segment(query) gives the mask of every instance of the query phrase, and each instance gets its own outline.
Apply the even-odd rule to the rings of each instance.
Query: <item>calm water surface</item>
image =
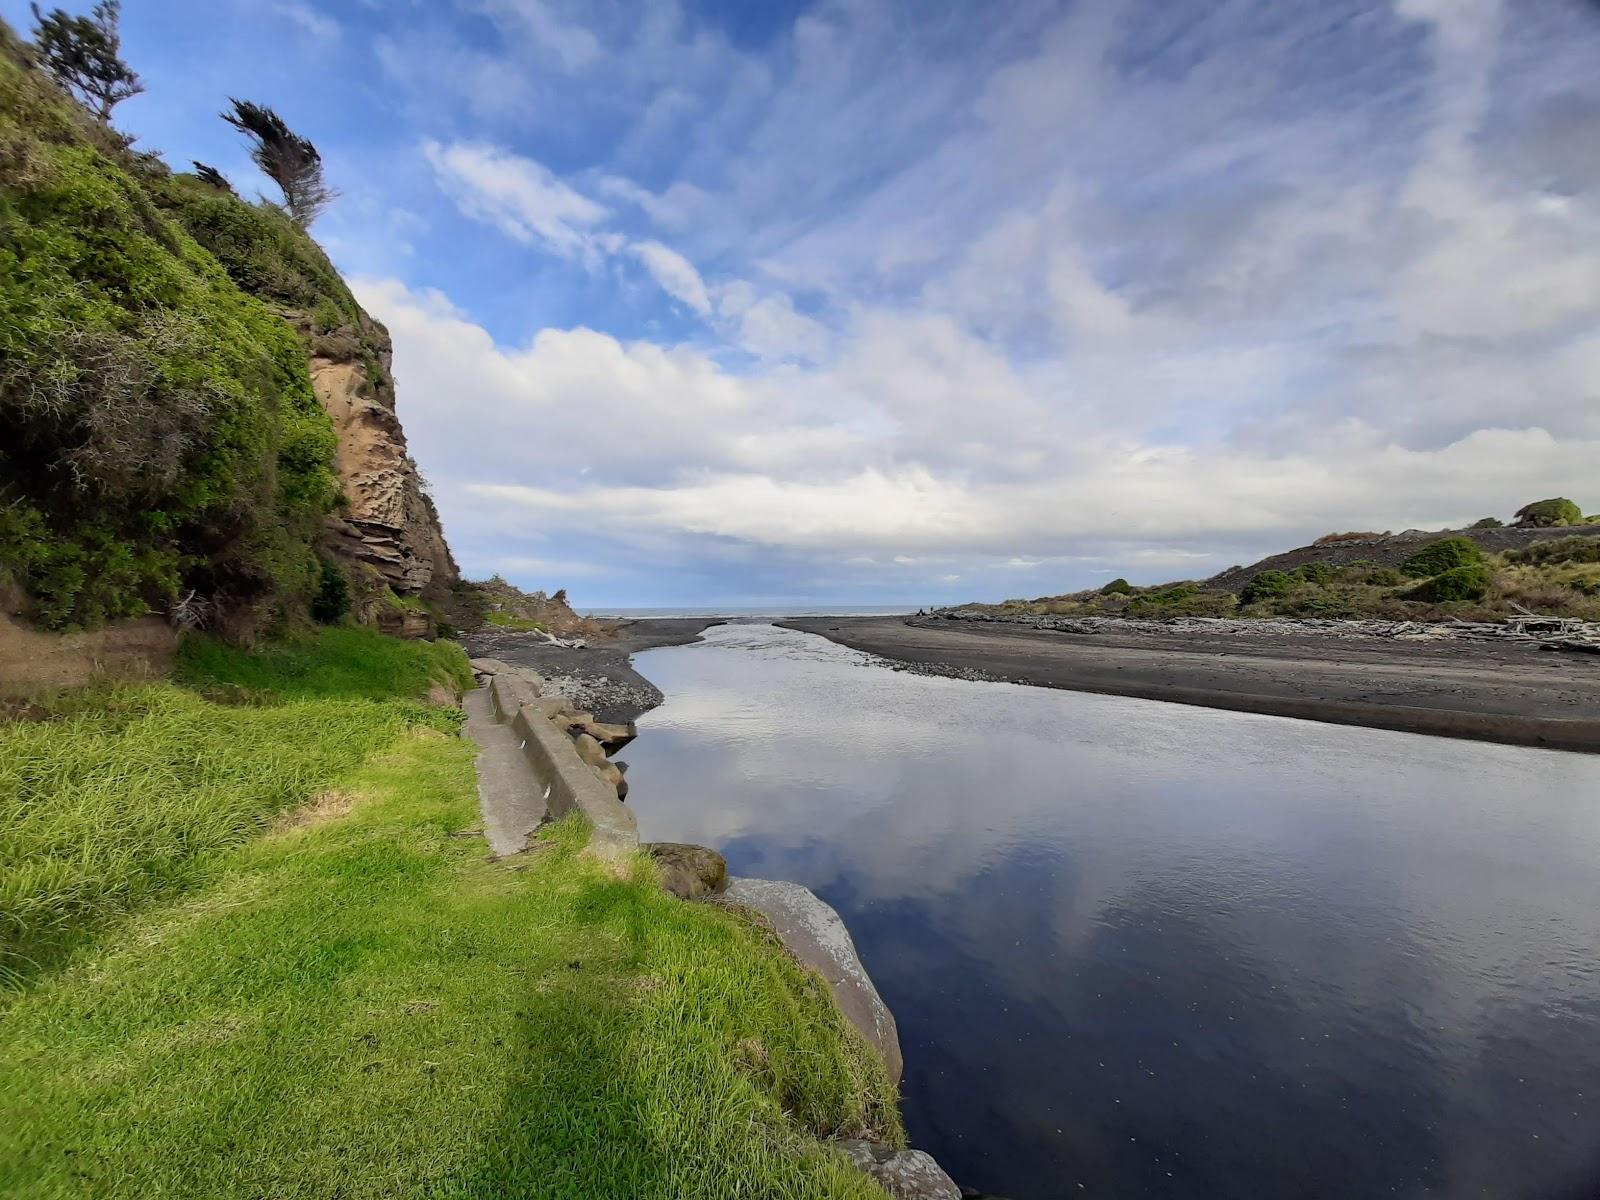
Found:
[[[734,873],[803,882],[840,910],[899,1025],[906,1061],[905,1110],[913,1143],[932,1150],[961,1183],[1016,1197],[1469,1197],[1594,1199],[1600,1183],[1600,758],[1444,740],[1139,701],[913,676],[814,637],[759,624],[711,629],[704,644],[646,652],[636,663],[669,696],[625,755],[642,835],[720,847]]]

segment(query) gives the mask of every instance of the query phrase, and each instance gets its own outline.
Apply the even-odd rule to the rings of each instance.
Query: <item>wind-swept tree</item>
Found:
[[[253,144],[250,155],[259,168],[279,185],[290,216],[301,229],[308,228],[339,193],[324,182],[321,157],[310,140],[293,132],[272,108],[230,98],[234,111],[221,113],[223,119],[250,138]]]
[[[89,16],[71,16],[59,7],[44,15],[35,3],[31,8],[35,19],[34,48],[40,63],[66,88],[75,93],[102,122],[108,122],[112,108],[123,100],[144,91],[141,81],[120,56],[120,0],[99,0]]]
[[[192,160],[196,176],[208,185],[231,194],[235,191],[229,180],[215,167],[197,160]]]

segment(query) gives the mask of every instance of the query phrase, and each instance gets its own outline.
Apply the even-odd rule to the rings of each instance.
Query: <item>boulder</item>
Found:
[[[845,1140],[836,1143],[857,1168],[870,1175],[896,1200],[962,1200],[962,1191],[926,1152],[915,1150],[896,1151],[880,1144],[859,1140]]]
[[[744,906],[764,917],[793,956],[806,966],[817,970],[829,984],[839,1008],[881,1057],[892,1081],[898,1084],[903,1066],[895,1020],[864,969],[849,933],[836,911],[803,886],[788,882],[738,878],[729,880],[725,900]]]
[[[637,727],[633,722],[621,723],[611,723],[601,722],[592,718],[578,719],[586,713],[562,718],[570,734],[584,733],[592,737],[604,746],[609,754],[623,748],[637,736]]]
[[[655,860],[659,869],[663,888],[681,899],[694,899],[724,891],[728,882],[725,860],[721,854],[708,848],[688,844],[660,842],[647,844],[643,847]]]
[[[605,752],[598,741],[586,734],[580,734],[572,740],[580,758],[591,766],[600,767],[607,765],[608,760]]]
[[[600,764],[590,764],[597,776],[615,790],[619,800],[626,800],[628,786],[622,771],[614,764],[607,762]]]

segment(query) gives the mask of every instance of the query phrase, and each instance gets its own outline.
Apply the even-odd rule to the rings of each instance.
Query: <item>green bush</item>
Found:
[[[1473,563],[1455,567],[1438,574],[1405,593],[1404,599],[1433,603],[1481,600],[1486,594],[1492,579],[1492,571],[1483,563]]]
[[[1523,527],[1549,527],[1581,524],[1585,521],[1581,510],[1572,500],[1559,497],[1530,503],[1513,514],[1516,524]]]
[[[1258,573],[1246,584],[1240,595],[1241,604],[1250,604],[1286,595],[1292,592],[1299,581],[1293,576],[1280,570],[1269,570]]]
[[[1400,568],[1411,577],[1434,576],[1453,569],[1482,562],[1482,552],[1473,540],[1463,537],[1454,537],[1439,540],[1429,544],[1405,560]]]
[[[1476,529],[1492,529],[1504,527],[1504,522],[1493,516],[1480,519],[1472,524],[1469,528]]]
[[[1134,590],[1127,580],[1119,577],[1109,582],[1099,589],[1100,594],[1105,595],[1117,594],[1124,595],[1132,594]]]
[[[317,563],[311,548],[336,491],[332,465],[335,434],[311,387],[303,346],[285,323],[237,288],[217,263],[151,199],[164,186],[160,169],[117,148],[53,88],[0,46],[0,480],[0,561],[36,600],[39,620],[48,627],[90,626],[162,605],[186,588],[232,603],[279,595],[303,602],[317,584]]]
[[[1326,562],[1318,560],[1304,564],[1293,572],[1294,577],[1306,582],[1321,586],[1326,585],[1334,577],[1334,569]]]
[[[156,200],[213,256],[242,291],[312,313],[323,331],[359,323],[359,308],[344,281],[322,251],[281,209],[267,203],[253,204],[205,184],[195,176],[173,175],[156,192]]]
[[[319,587],[310,604],[310,612],[313,619],[321,624],[337,624],[351,611],[350,585],[344,571],[336,564],[328,560],[322,560]]]
[[[1237,601],[1230,592],[1205,590],[1197,583],[1185,582],[1156,588],[1135,594],[1123,612],[1128,616],[1136,618],[1157,618],[1228,615],[1236,606]]]

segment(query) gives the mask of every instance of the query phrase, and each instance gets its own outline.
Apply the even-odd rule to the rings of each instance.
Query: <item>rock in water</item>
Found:
[[[727,885],[726,863],[721,854],[708,848],[686,844],[660,842],[646,844],[643,848],[657,861],[664,889],[682,899],[694,899],[723,891]]]
[[[851,937],[836,911],[803,886],[787,882],[739,878],[730,880],[724,897],[764,915],[787,948],[801,963],[818,971],[829,984],[840,1010],[881,1056],[892,1082],[899,1083],[903,1065],[895,1021],[862,965]]]
[[[920,1150],[896,1151],[876,1143],[859,1140],[847,1140],[836,1143],[859,1169],[870,1175],[896,1200],[961,1200],[962,1192],[931,1156]]]

